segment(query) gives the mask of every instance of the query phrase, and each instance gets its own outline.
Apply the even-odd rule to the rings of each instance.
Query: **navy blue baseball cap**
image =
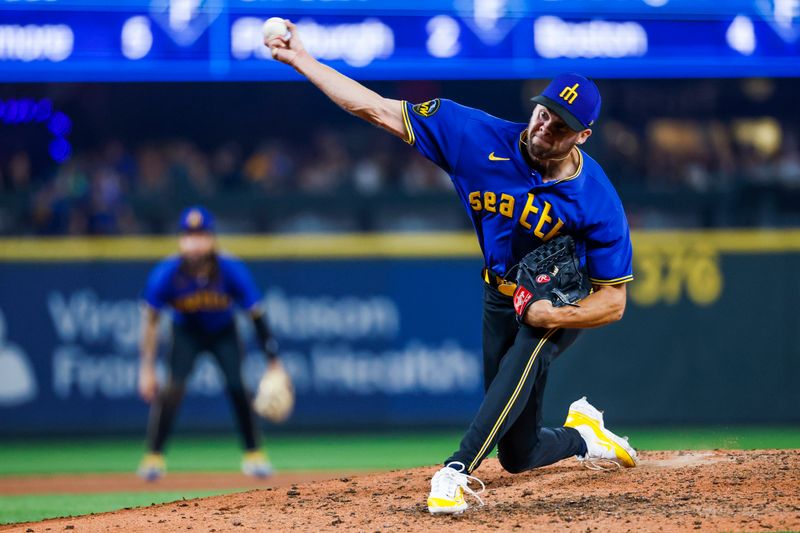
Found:
[[[183,232],[214,232],[214,218],[210,211],[201,206],[192,206],[184,210],[180,217],[180,230]]]
[[[533,97],[532,101],[545,106],[560,117],[573,131],[581,131],[591,127],[599,116],[601,105],[601,99],[599,91],[594,82],[581,75],[573,73],[563,73],[555,77],[540,95]]]

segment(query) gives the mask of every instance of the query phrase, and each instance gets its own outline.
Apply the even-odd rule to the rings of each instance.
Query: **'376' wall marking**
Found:
[[[639,305],[648,306],[660,303],[677,304],[684,293],[696,305],[705,306],[713,304],[720,298],[724,284],[718,252],[710,246],[699,243],[677,244],[662,247],[646,246],[636,247],[634,253],[634,273],[636,278],[630,287],[632,300]]]

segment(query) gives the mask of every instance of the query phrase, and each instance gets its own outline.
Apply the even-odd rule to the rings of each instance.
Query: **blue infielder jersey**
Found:
[[[204,331],[215,332],[230,324],[233,320],[234,304],[248,311],[260,301],[261,295],[249,271],[241,260],[231,256],[217,254],[217,273],[208,280],[202,280],[190,275],[182,268],[182,262],[180,256],[171,256],[160,262],[151,272],[143,294],[144,299],[149,305],[158,310],[168,307],[172,309],[173,319],[176,323],[194,326]]]
[[[566,178],[544,183],[539,172],[530,168],[523,155],[527,124],[507,121],[445,99],[438,99],[416,105],[403,101],[403,117],[407,131],[406,141],[449,174],[475,228],[487,267],[502,277],[529,252],[556,235],[567,234],[575,238],[577,251],[588,271],[591,281],[596,284],[617,284],[632,280],[632,250],[627,220],[617,193],[598,163],[578,149],[580,161],[576,174]]]

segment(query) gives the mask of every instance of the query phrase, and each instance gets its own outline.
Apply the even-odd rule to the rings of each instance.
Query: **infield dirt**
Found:
[[[35,523],[0,526],[0,531],[42,532],[71,530],[80,532],[121,531],[199,531],[203,532],[282,531],[483,531],[783,531],[800,529],[800,450],[772,450],[766,451],[642,452],[639,468],[614,471],[589,471],[572,460],[519,475],[506,474],[495,459],[487,460],[476,473],[486,484],[483,507],[475,502],[462,516],[429,516],[425,504],[430,478],[436,467],[345,477],[324,481],[291,483],[287,486],[262,488],[248,492],[151,506],[95,515],[48,520]]]

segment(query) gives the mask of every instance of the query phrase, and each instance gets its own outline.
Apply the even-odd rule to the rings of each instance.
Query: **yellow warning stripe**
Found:
[[[480,249],[473,233],[469,232],[456,233],[434,232],[429,233],[398,232],[377,234],[316,234],[259,236],[255,235],[218,235],[221,250],[247,260],[348,260],[356,258],[481,258]],[[153,261],[177,252],[178,236],[162,236],[132,237],[0,238],[0,262],[47,262],[98,261],[109,262],[139,260]]]
[[[488,448],[502,425],[520,393],[536,358],[547,340],[559,329],[557,328],[552,328],[541,339],[532,353],[517,385],[510,398],[476,456],[468,467],[467,472],[471,473],[485,453],[489,452]]]
[[[244,259],[307,260],[369,258],[481,258],[481,252],[473,231],[458,232],[418,232],[313,234],[234,235],[228,234],[219,235],[220,248]],[[0,263],[22,261],[104,261],[155,260],[177,251],[177,236],[77,237],[0,237]],[[654,252],[671,254],[686,250],[695,250],[724,254],[753,254],[800,253],[800,229],[746,230],[632,231],[634,256]]]

